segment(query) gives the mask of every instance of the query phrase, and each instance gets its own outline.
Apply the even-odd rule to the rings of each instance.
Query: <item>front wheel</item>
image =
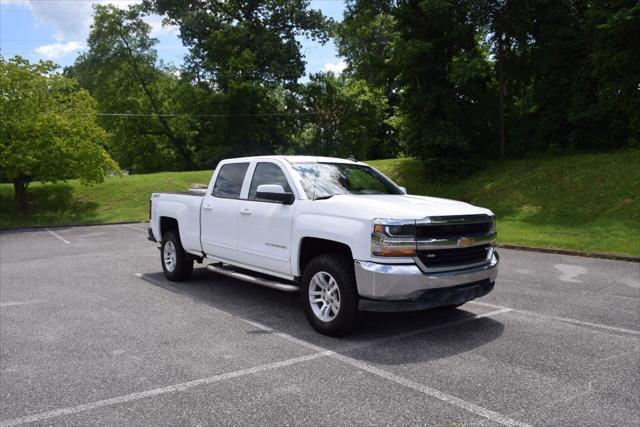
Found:
[[[166,231],[163,236],[161,246],[161,262],[164,273],[167,279],[171,281],[181,281],[188,280],[191,276],[193,269],[193,264],[194,260],[192,256],[185,252],[180,241],[179,234],[175,231]]]
[[[316,257],[309,262],[303,273],[301,294],[302,302],[307,319],[313,328],[319,332],[331,336],[344,336],[356,328],[358,309],[358,296],[352,262],[349,258],[339,254],[329,254]]]

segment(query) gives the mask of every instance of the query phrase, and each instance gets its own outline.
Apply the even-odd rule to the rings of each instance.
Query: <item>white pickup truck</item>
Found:
[[[491,211],[459,201],[411,195],[377,170],[365,163],[334,158],[297,156],[265,156],[231,159],[220,162],[205,192],[181,193],[155,193],[151,196],[149,239],[160,243],[162,268],[168,280],[179,281],[190,279],[194,262],[208,262],[207,269],[220,274],[285,291],[300,292],[302,304],[310,324],[319,332],[335,336],[345,335],[356,326],[359,311],[395,311],[418,310],[436,307],[455,307],[486,294],[493,289],[498,271],[498,255],[495,249],[495,219]]]

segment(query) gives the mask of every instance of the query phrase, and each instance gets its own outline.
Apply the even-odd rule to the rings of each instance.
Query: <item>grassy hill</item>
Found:
[[[485,169],[464,179],[448,182],[431,182],[426,180],[422,163],[412,159],[398,159],[373,161],[369,162],[400,184],[406,186],[410,193],[452,198],[491,208],[497,215],[500,242],[587,251],[640,255],[640,149],[609,153],[569,155],[560,157],[513,160],[488,164]],[[30,216],[20,216],[15,213],[12,187],[7,184],[0,184],[0,228],[28,226],[46,226],[72,224],[88,224],[146,220],[149,194],[154,191],[184,191],[192,184],[209,182],[211,171],[163,173],[106,178],[106,182],[85,188],[74,181],[50,185],[33,184],[29,187],[32,210]]]

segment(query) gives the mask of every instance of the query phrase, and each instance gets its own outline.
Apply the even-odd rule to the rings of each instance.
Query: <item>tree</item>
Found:
[[[277,0],[259,1],[221,0],[188,0],[179,2],[164,0],[148,0],[144,3],[149,10],[166,16],[168,23],[179,27],[181,40],[190,50],[184,71],[193,83],[195,92],[192,100],[202,115],[198,124],[199,132],[194,138],[201,165],[212,166],[225,156],[263,154],[284,151],[289,148],[291,134],[298,122],[289,114],[291,92],[298,88],[297,80],[303,75],[305,63],[298,38],[304,35],[325,42],[328,38],[328,21],[320,11],[310,9],[308,0]]]
[[[107,137],[106,132],[96,124],[96,103],[87,91],[79,88],[76,82],[55,72],[57,67],[51,62],[32,63],[17,56],[8,60],[0,57],[0,150],[0,170],[13,184],[18,207],[23,211],[27,210],[27,186],[33,181],[49,182],[77,178],[84,184],[101,182],[107,172],[118,170],[118,166],[110,157],[102,146]]]
[[[476,24],[472,19],[471,3],[466,1],[427,0],[402,2],[395,13],[400,38],[394,47],[392,60],[399,71],[398,80],[402,93],[401,107],[405,116],[403,134],[409,153],[427,162],[427,170],[433,175],[460,173],[469,167],[471,155],[477,154],[486,141],[494,139],[495,99],[488,56],[479,43]]]
[[[640,51],[638,44],[640,37],[640,3],[632,0],[616,0],[605,2],[594,2],[591,8],[586,11],[586,19],[593,31],[593,47],[591,56],[593,63],[593,77],[598,83],[595,96],[598,111],[610,112],[608,119],[609,126],[603,137],[605,146],[636,144],[640,141]]]
[[[111,134],[109,149],[122,166],[136,172],[145,172],[172,169],[190,169],[194,168],[193,153],[188,140],[192,136],[189,119],[181,114],[181,105],[176,103],[176,92],[180,83],[178,70],[159,65],[155,48],[157,40],[150,37],[151,27],[143,21],[140,7],[132,6],[127,11],[111,5],[96,5],[93,24],[87,42],[89,50],[80,55],[73,66],[66,71],[78,79],[83,86],[89,90],[97,100],[101,112],[132,114],[100,117],[100,122]],[[179,113],[175,117],[166,114]]]
[[[301,151],[322,155],[343,157],[354,156],[359,159],[370,159],[394,157],[397,153],[397,146],[388,144],[389,141],[379,137],[379,127],[384,125],[387,102],[382,89],[369,86],[366,81],[348,77],[345,73],[337,76],[332,73],[319,73],[311,76],[309,82],[300,89],[305,112],[309,112],[306,123],[299,137]]]
[[[399,33],[394,13],[396,9],[395,2],[387,0],[362,0],[347,2],[343,21],[336,25],[335,30],[336,42],[339,54],[348,58],[348,68],[349,78],[362,80],[367,83],[370,88],[381,89],[386,97],[386,106],[383,120],[371,123],[371,127],[376,129],[376,140],[382,142],[385,149],[380,151],[376,156],[401,152],[400,129],[398,124],[401,120],[401,114],[399,109],[401,100],[399,86],[397,79],[399,71],[392,60],[395,46],[399,39]],[[389,152],[390,147],[396,148]]]

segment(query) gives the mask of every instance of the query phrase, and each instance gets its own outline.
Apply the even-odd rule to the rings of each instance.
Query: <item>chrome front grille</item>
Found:
[[[462,269],[482,264],[491,260],[496,237],[494,221],[490,215],[469,215],[467,216],[455,216],[429,217],[416,223],[417,256],[414,258],[422,270],[429,271],[440,271]]]
[[[454,224],[445,224],[423,225],[416,226],[416,235],[418,239],[425,238],[445,238],[467,236],[482,234],[487,234],[491,232],[492,224],[491,222],[482,222],[484,223]]]
[[[473,215],[471,216],[450,216],[429,218],[428,221],[418,222],[416,226],[416,237],[419,239],[435,239],[467,237],[477,235],[484,235],[491,234],[493,230],[493,222],[490,216],[484,215]]]
[[[476,264],[488,260],[491,245],[486,244],[484,245],[450,249],[426,250],[418,251],[418,257],[425,267],[430,268],[437,268]]]

